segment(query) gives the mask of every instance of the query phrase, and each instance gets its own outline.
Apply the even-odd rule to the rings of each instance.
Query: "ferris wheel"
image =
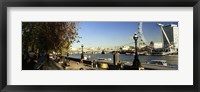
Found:
[[[138,33],[137,34],[139,38],[138,42],[141,44],[147,45],[146,40],[143,34],[142,28],[142,24],[144,23],[140,22],[138,24]]]

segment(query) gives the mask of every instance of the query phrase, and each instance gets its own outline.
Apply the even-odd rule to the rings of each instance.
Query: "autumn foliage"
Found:
[[[76,22],[22,22],[22,49],[23,53],[31,51],[44,52],[49,52],[53,51],[58,52],[63,52],[68,50],[71,44],[79,38],[78,33],[78,23]]]

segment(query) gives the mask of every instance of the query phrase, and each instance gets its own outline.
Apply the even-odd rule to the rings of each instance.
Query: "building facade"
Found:
[[[162,36],[161,34],[163,41],[163,46],[162,44],[163,48],[166,48],[171,47],[169,45],[171,44],[171,46],[174,50],[178,50],[179,43],[178,45],[179,35],[178,37],[179,31],[178,26],[174,24],[169,24],[171,25],[163,26],[163,31],[164,29],[165,35],[161,30]],[[165,36],[166,33],[167,39]],[[169,42],[167,40],[168,37]],[[170,44],[168,43],[170,42]]]

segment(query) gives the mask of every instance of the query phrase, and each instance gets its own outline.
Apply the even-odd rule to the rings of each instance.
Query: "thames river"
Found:
[[[166,60],[169,65],[173,65],[178,66],[178,55],[169,56],[169,55],[164,56],[152,55],[139,55],[139,59],[141,63],[144,63],[148,61],[155,60]],[[84,57],[90,57],[90,60],[101,58],[111,58],[113,61],[113,55],[112,53],[109,53],[105,54],[84,54]],[[134,58],[134,55],[132,55],[120,54],[120,60],[122,61],[133,62]],[[79,58],[82,56],[79,54],[71,54],[73,55],[69,55],[69,57]]]

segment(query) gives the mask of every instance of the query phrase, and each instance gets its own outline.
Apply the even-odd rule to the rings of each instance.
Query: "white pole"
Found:
[[[163,25],[161,24],[157,24],[160,26],[161,30],[163,33],[165,37],[166,38],[169,45],[170,47],[171,44],[163,28]]]

